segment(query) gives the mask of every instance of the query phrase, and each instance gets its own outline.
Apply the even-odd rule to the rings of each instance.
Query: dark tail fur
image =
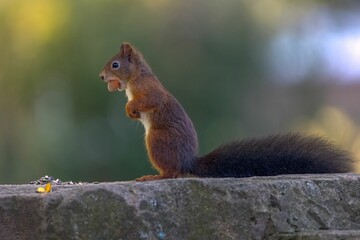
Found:
[[[305,137],[298,134],[287,134],[285,135],[278,135],[270,136],[258,139],[248,139],[237,141],[221,146],[208,154],[202,157],[196,159],[193,169],[192,174],[201,177],[240,177],[263,176],[271,176],[285,174],[296,174],[339,173],[352,172],[354,169],[353,165],[354,161],[349,153],[339,148],[322,138],[313,136]]]

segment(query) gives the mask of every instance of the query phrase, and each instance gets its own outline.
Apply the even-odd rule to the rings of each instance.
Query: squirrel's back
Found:
[[[314,136],[305,137],[298,134],[294,134],[290,133],[285,135],[275,135],[257,139],[251,138],[233,142],[219,147],[205,156],[199,158],[195,161],[192,173],[197,176],[204,177],[239,177],[262,176],[269,176],[285,174],[302,174],[306,173],[310,174],[327,173],[343,173],[353,171],[353,159],[349,153],[339,148],[322,138]]]

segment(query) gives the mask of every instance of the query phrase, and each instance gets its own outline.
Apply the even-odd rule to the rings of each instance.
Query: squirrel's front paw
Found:
[[[131,106],[133,105],[127,104],[126,107],[126,112],[128,116],[129,117],[133,119],[139,119],[140,117],[140,112],[136,110]]]
[[[134,111],[133,111],[129,113],[128,112],[128,116],[133,119],[138,119],[142,116],[140,116],[140,112]]]

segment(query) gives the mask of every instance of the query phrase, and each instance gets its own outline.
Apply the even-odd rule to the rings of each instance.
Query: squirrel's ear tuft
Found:
[[[124,58],[124,57],[128,57],[132,54],[133,50],[131,45],[128,43],[123,43],[120,48],[120,56]]]

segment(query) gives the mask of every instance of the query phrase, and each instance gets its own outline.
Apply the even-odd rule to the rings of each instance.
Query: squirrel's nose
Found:
[[[101,79],[102,80],[104,81],[105,79],[105,75],[102,73],[101,72],[99,76]]]

